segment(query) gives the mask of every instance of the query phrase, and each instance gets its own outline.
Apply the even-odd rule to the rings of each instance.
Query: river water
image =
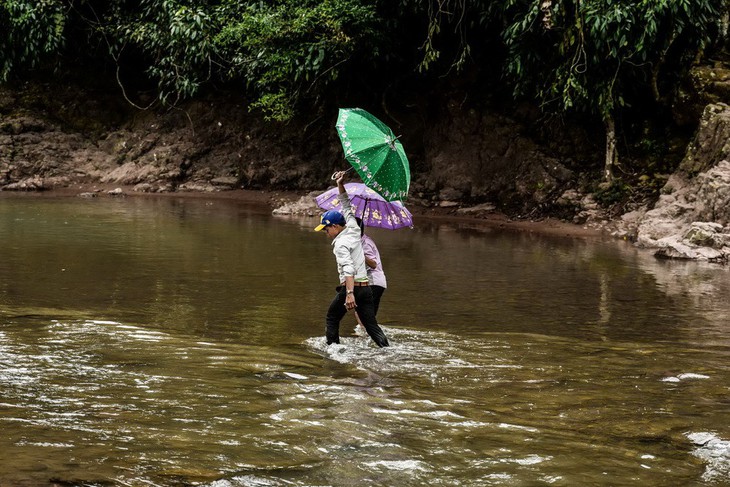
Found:
[[[390,286],[383,298],[379,318],[393,347],[380,350],[355,332],[354,317],[342,321],[343,345],[326,347],[323,318],[338,278],[327,237],[311,231],[316,219],[281,218],[231,201],[181,198],[67,199],[17,195],[0,200],[0,485],[315,486],[616,486],[620,485],[671,486],[730,485],[730,274],[726,268],[701,263],[660,261],[624,242],[560,238],[416,220],[415,229],[370,232],[380,248]]]

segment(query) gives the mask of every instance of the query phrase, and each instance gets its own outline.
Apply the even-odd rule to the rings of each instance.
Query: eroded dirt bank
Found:
[[[135,192],[216,191],[237,189],[304,192],[317,190],[333,171],[347,167],[334,127],[338,107],[304,115],[286,124],[268,123],[247,111],[243,100],[228,94],[192,101],[173,111],[136,110],[108,92],[37,85],[20,89],[0,88],[0,190],[46,190],[88,183],[130,186]],[[504,116],[484,102],[468,104],[456,94],[412,105],[392,104],[384,114],[381,107],[368,107],[386,120],[401,138],[410,159],[412,178],[409,204],[441,208],[452,208],[488,204],[507,215],[526,217],[546,214],[564,192],[582,184],[576,168],[586,169],[601,158],[591,150],[591,135],[572,133],[570,155],[542,144],[528,126],[529,115]],[[565,213],[573,212],[573,202],[566,202]]]
[[[507,114],[486,102],[472,103],[457,93],[415,103],[411,99],[392,104],[381,114],[401,137],[411,162],[412,182],[408,206],[418,218],[443,219],[547,233],[580,236],[613,235],[659,250],[663,257],[704,259],[725,263],[730,255],[730,233],[724,195],[730,193],[726,166],[730,118],[724,96],[730,75],[713,72],[711,89],[704,89],[702,97],[695,97],[684,115],[695,111],[700,122],[677,173],[669,176],[658,200],[636,200],[621,213],[598,203],[591,193],[591,175],[599,176],[602,153],[597,144],[603,136],[592,127],[566,127],[551,138],[532,130],[530,109]],[[0,191],[35,191],[58,196],[97,192],[97,197],[110,197],[107,192],[118,187],[124,195],[176,195],[238,199],[284,213],[316,214],[317,209],[309,206],[312,192],[327,190],[329,174],[347,165],[334,129],[336,107],[309,114],[286,124],[268,123],[247,111],[243,100],[230,94],[195,100],[172,111],[137,110],[111,91],[38,84],[0,88]],[[713,251],[696,251],[701,246]]]

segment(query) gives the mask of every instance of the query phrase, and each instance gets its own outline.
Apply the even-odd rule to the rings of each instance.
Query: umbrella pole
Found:
[[[367,199],[365,200],[365,204],[361,217],[362,227],[364,230],[365,223],[364,221],[369,202],[371,200]],[[354,314],[356,318],[358,324],[366,330],[358,315],[357,310],[354,310]]]
[[[359,316],[356,310],[353,310],[353,312],[357,322],[356,329],[356,335],[357,333],[357,327],[358,325],[361,326],[364,331],[367,331],[359,317]]]

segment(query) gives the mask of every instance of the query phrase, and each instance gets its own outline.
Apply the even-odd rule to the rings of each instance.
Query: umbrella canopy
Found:
[[[340,109],[336,126],[337,132],[340,138],[346,158],[360,176],[363,182],[382,196],[386,201],[403,200],[407,198],[410,182],[410,170],[408,160],[402,145],[390,129],[383,123],[365,110],[357,108]]]
[[[394,230],[400,228],[413,226],[412,215],[400,201],[387,202],[376,192],[361,183],[345,183],[345,189],[349,196],[355,215],[363,220],[364,226],[389,229]],[[325,210],[342,210],[338,187],[334,187],[316,197],[317,206]]]

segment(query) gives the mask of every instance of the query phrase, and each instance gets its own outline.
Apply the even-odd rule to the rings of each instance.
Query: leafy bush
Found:
[[[0,0],[0,81],[6,81],[14,71],[36,67],[44,60],[51,58],[58,53],[64,42],[64,30],[66,22],[66,15],[63,3],[56,0]]]
[[[429,72],[435,67],[445,68],[435,75],[448,76],[468,66],[482,74],[502,71],[515,94],[537,100],[547,112],[561,114],[576,110],[606,117],[651,97],[669,102],[680,77],[722,29],[726,0],[641,0],[636,2],[609,0],[503,0],[245,0],[0,0],[0,83],[31,68],[52,67],[58,62],[76,63],[80,59],[97,69],[112,65],[120,81],[145,78],[155,86],[158,100],[167,106],[198,93],[202,87],[222,80],[237,83],[269,118],[283,120],[292,117],[302,99],[323,96],[346,73],[368,66],[366,77],[398,70],[403,73]]]
[[[376,36],[377,15],[373,6],[358,0],[322,0],[316,1],[287,0],[278,2],[242,5],[232,0],[219,10],[221,27],[214,40],[219,55],[225,64],[228,78],[245,80],[247,87],[259,95],[255,106],[262,109],[270,119],[283,120],[291,117],[296,100],[305,92],[315,85],[321,90],[338,78],[340,70],[355,52],[370,45],[369,56],[377,57],[378,51],[372,38]]]

